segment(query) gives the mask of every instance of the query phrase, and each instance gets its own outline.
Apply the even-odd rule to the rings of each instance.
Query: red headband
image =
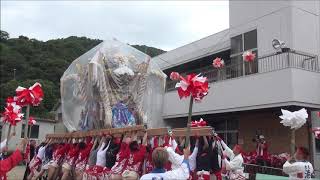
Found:
[[[243,152],[242,149],[243,148],[239,145],[235,145],[234,148],[235,150],[241,153]]]

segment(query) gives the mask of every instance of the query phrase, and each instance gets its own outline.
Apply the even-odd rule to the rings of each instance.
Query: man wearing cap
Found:
[[[309,153],[307,149],[303,147],[299,147],[296,151],[293,158],[289,157],[288,157],[286,162],[283,166],[283,172],[289,175],[289,179],[292,180],[300,180],[298,179],[308,180],[312,178],[314,171],[313,167],[311,163],[307,161],[307,159],[309,155]]]
[[[231,180],[244,180],[246,179],[243,171],[244,170],[243,165],[243,158],[241,154],[242,150],[241,146],[239,145],[235,145],[232,151],[219,137],[222,147],[226,150],[225,151],[226,156],[231,160],[229,160],[224,156],[222,157],[223,161],[225,164],[226,169],[228,173],[228,178]]]

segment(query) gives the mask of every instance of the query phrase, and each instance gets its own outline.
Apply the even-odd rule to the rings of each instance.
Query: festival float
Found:
[[[78,58],[73,61],[61,78],[61,98],[63,121],[69,132],[62,134],[48,134],[47,137],[83,137],[107,133],[116,134],[122,132],[138,131],[147,129],[149,135],[162,135],[167,134],[170,129],[163,124],[162,115],[163,98],[165,91],[165,84],[167,76],[161,71],[156,62],[153,62],[149,56],[126,44],[122,43],[115,39],[110,39],[104,41]],[[207,78],[200,75],[192,74],[182,77],[177,72],[173,72],[170,78],[177,81],[178,94],[180,98],[188,98],[190,95],[190,100],[198,102],[208,93],[208,83]],[[177,136],[185,136],[187,134],[212,135],[212,127],[200,125],[191,127],[192,105],[191,103],[189,114],[188,128],[183,128],[172,130]],[[192,128],[192,132],[187,131]]]
[[[61,79],[61,100],[64,123],[69,132],[78,131],[86,131],[95,129],[131,127],[137,125],[146,125],[149,127],[154,127],[156,122],[160,121],[162,109],[162,100],[165,90],[165,82],[166,76],[160,69],[155,62],[152,62],[149,56],[128,45],[122,43],[115,39],[104,41],[75,60],[64,73]]]

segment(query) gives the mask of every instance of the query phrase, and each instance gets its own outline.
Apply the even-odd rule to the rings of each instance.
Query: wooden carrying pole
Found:
[[[7,148],[8,144],[10,138],[11,128],[11,123],[8,128],[7,137],[6,146]]]
[[[293,156],[295,152],[295,131],[297,130],[293,129],[291,131],[291,137],[290,150],[291,156]]]
[[[24,138],[28,137],[27,136],[27,134],[29,127],[28,123],[30,111],[30,105],[27,105],[26,114],[25,123],[24,134]],[[30,130],[31,132],[31,129]]]
[[[146,129],[141,125],[142,126],[137,126],[125,128],[103,129],[99,130],[95,130],[84,132],[75,132],[69,133],[51,134],[47,134],[46,138],[79,138],[97,136],[101,135],[101,133],[104,134],[117,135],[124,134],[128,132],[132,132],[136,131],[138,132],[145,131],[147,132],[149,137],[158,136],[168,135],[168,128],[160,128]],[[178,128],[172,129],[172,135],[175,137],[185,137],[189,130],[189,137],[197,135],[202,136],[208,136],[212,135],[212,127],[208,126],[204,126],[206,127],[198,127],[182,128]],[[138,136],[143,136],[143,133],[138,133]]]

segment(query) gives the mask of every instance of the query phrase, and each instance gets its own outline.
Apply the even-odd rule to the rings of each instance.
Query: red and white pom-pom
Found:
[[[281,123],[285,126],[287,126],[291,128],[292,129],[298,129],[303,126],[306,122],[308,117],[308,114],[305,108],[303,108],[298,111],[291,112],[287,110],[281,109],[282,115],[280,116],[279,117],[283,120],[279,123]]]
[[[14,99],[19,105],[24,106],[29,105],[38,106],[43,99],[44,94],[40,83],[36,82],[35,84],[28,89],[20,86],[16,89],[16,96]]]
[[[242,56],[243,56],[243,60],[246,62],[251,62],[255,60],[256,54],[254,53],[251,52],[253,51],[245,51]]]
[[[195,120],[191,122],[191,127],[198,127],[198,121]]]
[[[320,139],[320,127],[319,127],[312,129],[312,130],[315,136],[315,138]]]
[[[207,122],[205,121],[201,118],[200,119],[198,122],[199,125],[198,126],[202,127],[207,126]]]
[[[2,114],[2,120],[6,123],[8,123],[12,125],[12,126],[16,126],[17,123],[21,121],[24,115],[21,112],[21,106],[18,105],[13,102],[7,101],[7,106]]]
[[[204,121],[201,117],[199,121],[195,120],[191,122],[191,127],[202,127],[207,126],[207,122],[205,121]]]
[[[31,126],[36,124],[36,121],[35,120],[31,115],[28,120],[28,125],[32,125]]]
[[[174,81],[178,81],[180,78],[180,74],[177,72],[171,72],[170,77],[170,79]]]
[[[216,68],[223,68],[224,66],[224,60],[218,57],[214,59],[212,65]]]
[[[180,99],[188,97],[191,95],[196,101],[196,102],[201,100],[205,95],[207,95],[209,87],[208,85],[208,81],[206,77],[200,76],[200,74],[196,75],[197,74],[189,74],[191,75],[187,75],[186,78],[180,76],[181,81],[176,84],[176,88],[178,88],[178,94],[180,98]]]

